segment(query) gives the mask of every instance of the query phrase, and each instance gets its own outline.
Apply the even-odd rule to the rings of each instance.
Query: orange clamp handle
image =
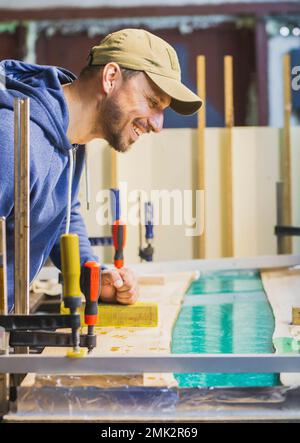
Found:
[[[80,280],[81,288],[82,293],[85,295],[86,302],[85,307],[85,323],[92,326],[96,324],[97,320],[98,312],[98,300],[100,293],[100,279],[101,269],[100,264],[95,261],[90,261],[83,264],[81,271],[81,276]]]

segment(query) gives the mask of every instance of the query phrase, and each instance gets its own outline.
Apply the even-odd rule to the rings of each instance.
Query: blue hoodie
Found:
[[[50,256],[56,266],[60,269],[60,250],[59,246],[60,236],[64,231],[66,219],[69,166],[69,152],[72,148],[76,154],[76,158],[72,188],[72,206],[70,232],[78,233],[80,240],[80,248],[81,262],[98,259],[93,254],[88,238],[83,220],[79,212],[78,192],[80,178],[84,162],[84,145],[71,145],[66,135],[68,126],[68,110],[61,85],[72,82],[75,78],[73,74],[64,69],[48,66],[33,65],[13,60],[5,60],[0,63],[0,72],[5,81],[5,88],[0,87],[0,216],[6,216],[7,242],[8,280],[8,304],[11,311],[14,301],[14,277],[13,272],[14,234],[14,124],[13,107],[14,97],[30,97],[30,282],[34,279],[46,260]]]

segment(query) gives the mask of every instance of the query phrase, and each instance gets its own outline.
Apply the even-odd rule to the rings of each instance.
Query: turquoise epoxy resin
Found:
[[[253,271],[224,271],[204,273],[191,286],[187,292],[178,318],[173,331],[172,344],[172,353],[186,354],[191,353],[233,353],[237,354],[250,353],[273,353],[272,336],[274,328],[274,316],[263,289],[259,274]],[[211,386],[271,386],[279,384],[279,378],[277,374],[250,374],[196,373],[194,374],[174,374],[180,387]]]
[[[231,271],[209,272],[203,273],[199,279],[194,282],[187,291],[187,295],[217,293],[247,292],[259,291],[263,291],[262,283],[258,272],[254,271],[249,271]]]

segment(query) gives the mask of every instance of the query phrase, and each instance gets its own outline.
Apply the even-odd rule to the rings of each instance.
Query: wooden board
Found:
[[[132,328],[100,327],[96,329],[98,338],[96,348],[91,352],[95,355],[128,355],[143,354],[147,355],[156,354],[169,354],[173,327],[178,315],[185,292],[195,276],[194,272],[161,274],[159,279],[154,278],[151,285],[151,277],[143,276],[139,279],[140,283],[140,294],[139,301],[148,302],[154,302],[158,304],[158,327],[152,328]],[[64,383],[78,385],[98,382],[96,386],[120,386],[124,385],[137,386],[176,386],[177,384],[172,374],[146,374],[133,376],[100,376],[64,377]],[[45,384],[55,384],[55,380],[61,383],[63,377],[41,377],[29,373],[23,382],[22,386],[39,386]],[[66,355],[67,348],[48,348],[43,351],[43,355]]]
[[[273,340],[282,337],[290,337],[300,341],[300,327],[292,325],[292,308],[300,305],[300,269],[290,268],[284,268],[275,270],[262,271],[261,274],[263,285],[274,314],[275,320],[275,329],[273,335]],[[288,386],[299,385],[300,381],[300,373],[280,373],[280,379],[283,384]]]

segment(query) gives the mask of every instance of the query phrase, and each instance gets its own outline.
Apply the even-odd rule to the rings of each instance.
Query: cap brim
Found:
[[[201,99],[189,89],[178,80],[156,74],[150,72],[146,72],[150,78],[160,89],[171,97],[171,102],[170,107],[175,111],[180,114],[185,115],[191,115],[195,113],[199,110],[203,103]]]

